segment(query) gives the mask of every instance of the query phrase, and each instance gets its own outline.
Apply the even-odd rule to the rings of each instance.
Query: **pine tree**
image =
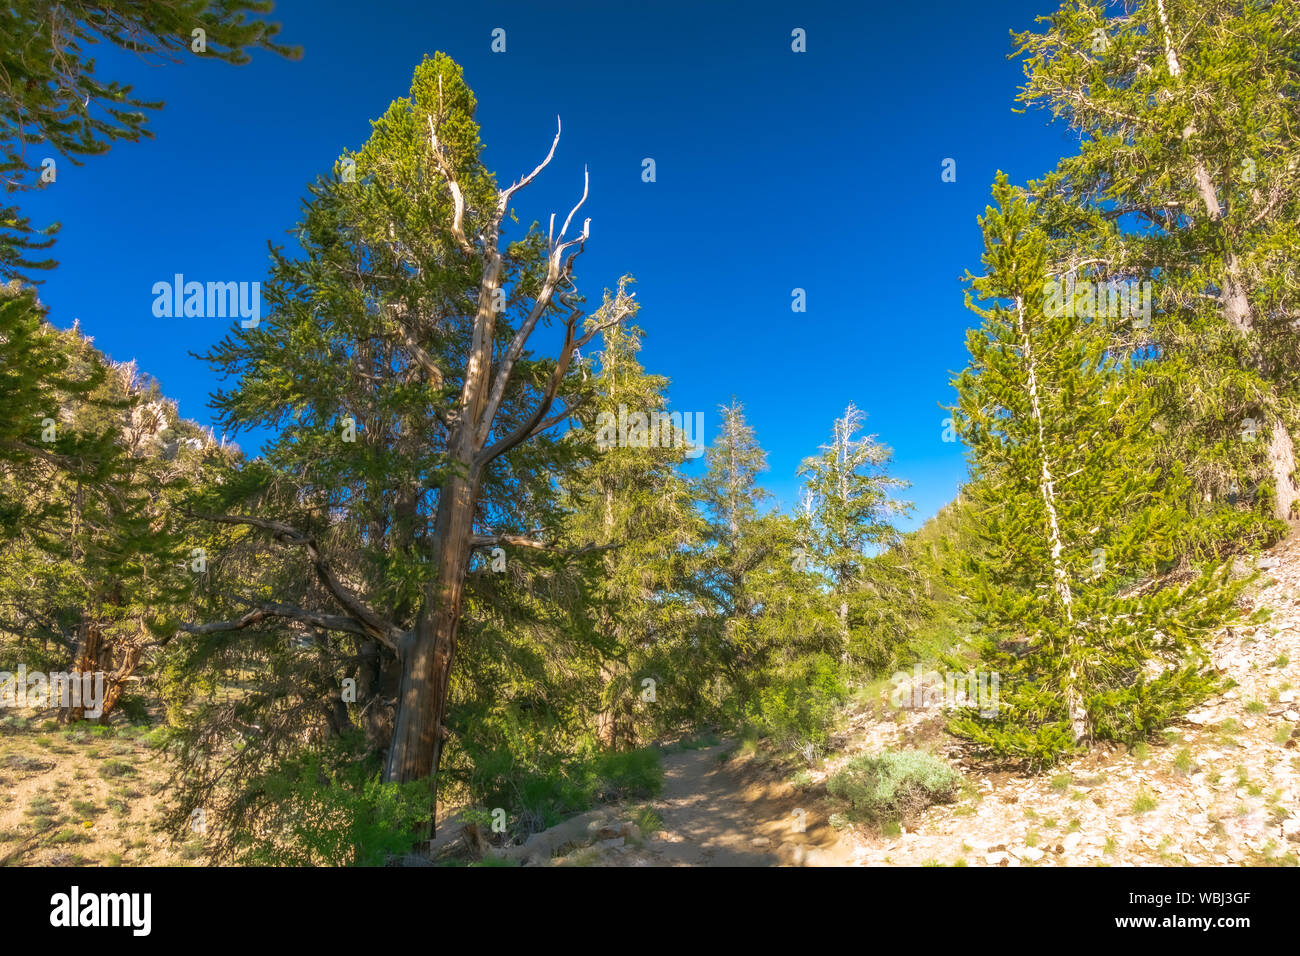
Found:
[[[48,170],[40,164],[54,151],[78,165],[82,156],[103,154],[119,141],[132,142],[151,135],[146,126],[147,111],[159,109],[163,104],[135,98],[129,85],[101,79],[92,50],[101,43],[144,57],[155,56],[178,62],[182,55],[200,55],[236,64],[249,62],[248,50],[260,48],[297,59],[301,51],[276,43],[279,25],[259,18],[272,7],[266,0],[101,0],[97,2],[51,3],[46,0],[16,0],[0,9],[0,66],[6,79],[0,107],[4,130],[0,166],[7,192],[41,187]],[[0,206],[0,279],[30,279],[31,271],[53,268],[53,260],[30,258],[31,254],[51,247],[58,226],[35,229],[16,206]]]
[[[907,487],[907,483],[887,474],[891,451],[872,435],[859,436],[866,416],[852,403],[834,424],[832,442],[801,464],[799,474],[805,479],[805,499],[801,516],[803,529],[813,560],[829,577],[831,600],[837,614],[842,658],[847,662],[851,658],[876,671],[893,663],[897,647],[908,638],[901,619],[892,614],[902,603],[899,592],[905,569],[886,554],[902,542],[893,521],[909,512],[910,504],[892,497],[893,490]]]
[[[758,484],[758,476],[768,469],[766,454],[758,443],[754,430],[746,421],[742,404],[734,399],[729,406],[720,406],[721,420],[717,436],[705,455],[706,473],[696,481],[695,493],[706,515],[710,573],[709,587],[724,619],[742,621],[754,611],[755,602],[747,587],[747,574],[757,560],[752,537],[746,533],[758,520],[761,508],[771,495]]]
[[[514,198],[552,161],[558,138],[537,168],[503,190],[482,163],[475,99],[457,64],[439,53],[416,67],[410,92],[373,123],[370,139],[312,187],[299,231],[300,256],[274,250],[273,274],[263,290],[272,310],[256,329],[237,328],[205,358],[236,381],[213,401],[229,429],[268,425],[277,431],[264,456],[193,507],[195,517],[227,527],[241,544],[253,533],[263,548],[276,541],[294,550],[273,588],[239,594],[254,613],[191,625],[198,638],[247,628],[308,627],[329,635],[329,650],[302,710],[327,732],[349,737],[364,722],[368,757],[385,751],[385,782],[435,784],[445,744],[458,729],[453,705],[465,696],[455,669],[460,641],[480,625],[500,639],[517,611],[526,627],[565,616],[540,594],[513,596],[473,570],[479,555],[497,548],[526,567],[532,554],[555,555],[563,518],[557,508],[558,484],[575,457],[553,433],[589,397],[573,355],[631,313],[627,276],[590,314],[574,283],[573,267],[589,236],[589,219],[575,235],[571,228],[586,192],[565,220],[544,231],[536,223],[508,244],[502,237]],[[558,317],[564,341],[554,358],[534,355],[528,345],[539,325]],[[334,705],[343,675],[356,675],[356,707]],[[267,746],[252,741],[247,760],[267,758]]]
[[[636,357],[643,337],[639,328],[607,330],[591,384],[597,397],[577,414],[582,426],[568,436],[583,446],[586,463],[565,481],[566,536],[576,548],[586,543],[599,548],[592,613],[596,630],[611,644],[601,668],[601,704],[597,719],[597,737],[603,745],[621,747],[688,725],[705,710],[713,663],[694,637],[699,615],[692,579],[701,523],[678,467],[693,451],[686,442],[700,439],[691,420],[670,418],[664,377],[647,373]]]
[[[9,287],[0,299],[0,379],[9,413],[0,440],[0,527],[7,546],[0,555],[0,605],[8,609],[0,628],[18,638],[14,651],[29,657],[40,639],[39,669],[103,675],[105,695],[97,718],[106,722],[148,652],[168,635],[191,579],[177,568],[180,547],[171,512],[191,469],[178,460],[166,461],[133,439],[133,427],[152,403],[141,391],[133,369],[111,365],[76,328],[62,333],[49,325],[33,293]],[[60,702],[62,718],[75,721],[86,715],[87,706]]]
[[[1300,283],[1292,264],[1300,212],[1300,157],[1292,133],[1300,116],[1295,91],[1300,80],[1300,7],[1270,0],[1139,0],[1112,17],[1113,5],[1097,0],[1071,0],[1044,21],[1045,29],[1014,36],[1027,75],[1021,101],[1049,109],[1081,134],[1080,154],[1063,160],[1049,189],[1061,202],[1096,211],[1121,226],[1094,255],[1100,272],[1154,279],[1164,321],[1130,336],[1129,348],[1158,353],[1170,402],[1161,420],[1203,498],[1246,500],[1279,519],[1295,519],[1298,496],[1294,442],[1300,362]],[[1225,518],[1219,536],[1237,541],[1262,535],[1260,527]],[[1246,492],[1259,476],[1266,480],[1258,497]]]
[[[1047,282],[1078,248],[1069,237],[1062,238],[1028,191],[1013,188],[1001,174],[993,190],[995,204],[983,216],[985,275],[969,278],[968,304],[984,321],[967,335],[972,364],[954,381],[959,396],[954,420],[971,453],[970,510],[985,545],[968,559],[966,589],[987,639],[984,665],[1000,675],[1001,702],[992,719],[969,713],[953,721],[953,729],[992,753],[1045,765],[1091,739],[1139,740],[1205,696],[1215,684],[1201,641],[1231,615],[1241,583],[1229,583],[1227,565],[1181,585],[1158,586],[1180,524],[1192,520],[1187,482],[1177,463],[1161,465],[1150,427],[1160,404],[1133,360],[1113,354],[1111,323],[1052,308]]]

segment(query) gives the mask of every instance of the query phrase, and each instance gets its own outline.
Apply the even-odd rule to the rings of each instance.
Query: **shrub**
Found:
[[[847,692],[838,662],[826,654],[818,654],[777,672],[758,693],[746,716],[756,729],[773,740],[779,748],[789,750],[820,749],[826,744],[837,707],[845,699]]]
[[[430,817],[430,794],[426,783],[418,781],[405,784],[383,783],[378,772],[362,763],[329,773],[318,755],[311,755],[261,779],[267,799],[258,828],[241,829],[236,835],[238,857],[242,863],[257,865],[315,866],[327,865],[379,866],[393,856],[408,853],[414,843],[423,837]]]
[[[131,776],[136,774],[136,769],[129,762],[115,758],[107,761],[101,765],[98,772],[100,776],[106,779],[123,776]]]
[[[828,793],[848,805],[843,814],[851,820],[879,825],[909,821],[932,803],[949,801],[957,794],[961,784],[961,775],[942,760],[922,751],[910,750],[855,757],[827,782]]]
[[[502,807],[510,811],[512,836],[522,839],[534,832],[551,827],[566,817],[587,809],[598,802],[622,799],[642,799],[657,796],[661,789],[663,776],[660,754],[654,747],[623,751],[589,750],[567,759],[538,757],[530,760],[504,749],[475,752],[470,787],[478,806],[486,808]]]

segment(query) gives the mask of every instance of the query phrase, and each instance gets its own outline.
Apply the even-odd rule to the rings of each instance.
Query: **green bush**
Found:
[[[781,750],[802,750],[810,746],[818,750],[826,745],[838,706],[845,699],[847,691],[838,662],[826,654],[816,654],[778,672],[758,692],[746,715],[749,722],[763,735],[772,739]]]
[[[430,815],[430,792],[424,782],[402,784],[381,782],[379,772],[362,763],[329,774],[319,758],[312,756],[262,779],[266,807],[258,830],[244,829],[237,834],[238,856],[243,863],[257,865],[312,866],[330,865],[381,866],[392,856],[406,854],[417,841],[424,838]]]
[[[606,751],[591,749],[568,758],[524,757],[505,749],[478,752],[473,755],[473,766],[469,784],[476,806],[489,809],[500,807],[508,811],[512,836],[522,839],[535,832],[551,827],[568,816],[586,810],[598,802],[622,799],[643,799],[657,796],[662,787],[663,774],[659,752],[654,747],[626,751]]]
[[[922,751],[908,750],[855,757],[827,782],[827,791],[831,796],[847,804],[843,814],[850,820],[882,825],[910,821],[930,804],[950,801],[960,789],[962,776],[944,761]]]
[[[150,718],[147,699],[140,695],[124,694],[119,700],[117,709],[133,724],[147,723]]]

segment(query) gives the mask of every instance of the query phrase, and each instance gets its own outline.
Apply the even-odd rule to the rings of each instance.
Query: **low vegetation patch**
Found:
[[[962,776],[945,762],[923,751],[910,750],[855,757],[827,782],[827,792],[844,805],[842,812],[848,820],[880,826],[910,821],[931,804],[951,801],[961,789]]]

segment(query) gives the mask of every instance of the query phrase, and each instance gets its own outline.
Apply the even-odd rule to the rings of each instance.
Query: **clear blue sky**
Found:
[[[1018,182],[1041,174],[1075,146],[1043,113],[1012,113],[1022,67],[1008,60],[1008,33],[1055,9],[1053,0],[935,0],[922,4],[663,2],[482,2],[467,4],[278,0],[283,40],[305,48],[298,63],[259,53],[244,68],[192,59],[156,67],[104,49],[101,74],[134,82],[138,96],[167,102],[149,123],[157,138],[117,147],[78,168],[60,160],[57,184],[20,200],[36,224],[61,221],[57,268],[40,290],[57,326],[74,320],[115,360],[136,359],[190,419],[210,423],[207,396],[218,383],[209,367],[189,356],[222,338],[223,319],[154,319],[152,285],[179,272],[199,281],[261,281],[267,270],[266,241],[287,242],[306,183],[367,137],[370,120],[408,90],[412,69],[425,53],[443,50],[461,63],[478,99],[487,163],[507,183],[541,159],[561,114],[565,130],[556,159],[540,180],[516,198],[521,224],[569,209],[580,188],[583,163],[591,167],[592,238],[579,267],[579,284],[593,300],[624,271],[636,275],[646,367],[670,378],[673,409],[706,412],[706,441],[716,436],[717,405],[740,398],[770,458],[767,485],[787,507],[797,499],[796,465],[829,437],[832,421],[851,400],[869,413],[868,430],[895,449],[894,473],[912,482],[919,522],[952,497],[965,472],[962,448],[941,442],[942,403],[951,401],[950,374],[965,365],[964,331],[971,323],[958,277],[979,265],[977,221],[999,167]],[[791,52],[791,30],[807,30],[807,53]],[[806,289],[807,313],[791,313],[791,292]],[[507,52],[491,53],[491,31],[505,28]],[[941,182],[941,162],[957,160],[957,182]],[[645,157],[656,160],[657,183],[640,179]]]

